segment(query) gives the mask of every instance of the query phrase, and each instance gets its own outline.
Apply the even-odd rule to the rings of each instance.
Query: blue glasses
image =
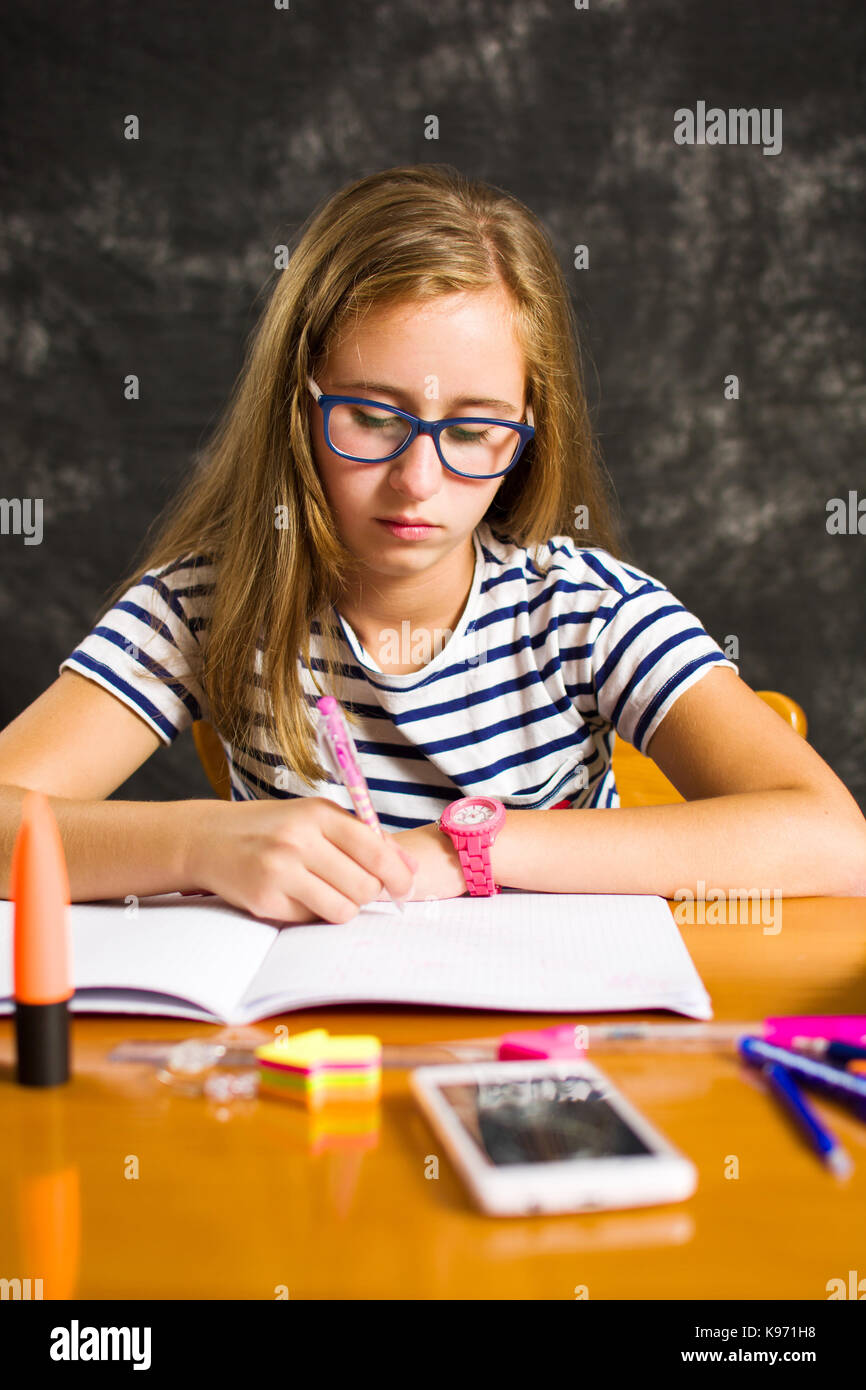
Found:
[[[339,456],[353,461],[374,463],[396,459],[421,433],[432,436],[439,457],[446,469],[462,477],[488,480],[504,476],[517,464],[526,445],[535,433],[531,406],[526,409],[527,424],[476,416],[427,421],[389,405],[361,398],[324,394],[312,378],[307,377],[309,390],[323,411],[325,437],[330,449]]]

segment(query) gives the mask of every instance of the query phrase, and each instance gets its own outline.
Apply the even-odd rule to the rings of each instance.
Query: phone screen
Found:
[[[604,1089],[584,1076],[529,1077],[497,1082],[477,1082],[443,1085],[441,1091],[488,1164],[499,1166],[649,1154],[653,1152],[609,1104]]]

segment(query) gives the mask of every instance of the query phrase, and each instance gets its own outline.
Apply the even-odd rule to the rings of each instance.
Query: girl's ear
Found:
[[[534,414],[531,405],[527,404],[526,411],[526,421],[530,426],[534,426]]]

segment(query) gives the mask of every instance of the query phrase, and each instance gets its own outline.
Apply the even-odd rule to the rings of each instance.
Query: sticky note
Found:
[[[257,1048],[255,1052],[260,1072],[259,1092],[292,1100],[317,1108],[332,1101],[368,1101],[378,1098],[381,1088],[381,1041],[373,1035],[330,1035],[326,1029],[315,1029]]]

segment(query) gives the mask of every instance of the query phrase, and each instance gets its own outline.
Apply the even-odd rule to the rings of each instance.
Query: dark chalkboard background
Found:
[[[360,174],[400,164],[444,161],[515,192],[547,225],[567,272],[593,370],[588,384],[603,452],[623,509],[632,561],[664,581],[720,642],[736,634],[741,675],[752,687],[784,690],[806,707],[812,743],[866,807],[866,536],[827,534],[826,502],[855,488],[864,499],[864,263],[863,4],[781,0],[712,5],[700,0],[592,0],[584,11],[563,0],[464,0],[371,4],[292,0],[287,11],[260,3],[77,0],[77,4],[15,4],[5,20],[0,128],[2,496],[44,498],[44,543],[0,535],[0,722],[6,723],[49,684],[181,478],[231,388],[274,254],[322,198]],[[673,139],[675,109],[708,106],[783,109],[783,151],[773,157],[756,145],[678,146]],[[155,755],[117,794],[141,799],[209,795],[189,734]],[[123,376],[141,376],[141,401],[123,401]],[[590,269],[573,269],[573,246],[589,245]],[[140,117],[141,139],[122,138],[127,114]],[[724,379],[737,374],[741,399],[724,400]],[[439,140],[425,139],[425,118],[439,117]]]

